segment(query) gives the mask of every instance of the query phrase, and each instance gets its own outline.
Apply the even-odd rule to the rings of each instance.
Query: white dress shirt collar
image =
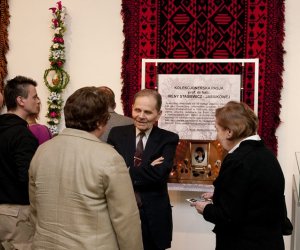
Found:
[[[241,142],[244,141],[249,140],[253,140],[260,141],[261,139],[259,135],[257,134],[255,135],[253,135],[245,138],[238,143],[228,152],[229,154],[234,152],[240,145]]]
[[[152,130],[152,128],[144,132],[145,134],[144,138],[143,136],[143,140],[144,148],[146,144],[150,134]],[[139,139],[139,135],[141,131],[137,128],[136,129],[136,143],[137,143]]]

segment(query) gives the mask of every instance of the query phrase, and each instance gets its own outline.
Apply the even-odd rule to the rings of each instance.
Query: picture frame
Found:
[[[211,185],[218,175],[222,164],[222,162],[227,153],[220,144],[218,140],[211,141],[203,140],[180,140],[177,147],[176,151],[176,155],[174,159],[174,164],[168,180],[169,183],[177,183],[200,184],[207,184]],[[202,148],[204,152],[204,156],[202,160],[195,159],[198,146]]]
[[[209,143],[202,143],[196,142],[192,142],[190,143],[191,161],[191,165],[196,168],[199,167],[205,167],[208,165],[209,151]]]

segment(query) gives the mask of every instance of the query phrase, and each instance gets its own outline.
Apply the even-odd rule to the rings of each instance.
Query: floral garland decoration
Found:
[[[62,93],[65,88],[69,82],[70,78],[68,73],[62,68],[65,62],[65,49],[63,35],[65,33],[66,29],[64,21],[66,15],[65,8],[60,1],[56,3],[56,7],[49,8],[52,12],[53,18],[51,27],[54,31],[54,37],[52,41],[53,43],[50,48],[50,52],[49,59],[51,67],[45,71],[44,76],[44,81],[46,85],[50,92],[47,103],[48,104],[47,119],[47,123],[50,130],[53,135],[58,134],[58,126],[60,122],[61,118],[61,113],[63,105]]]

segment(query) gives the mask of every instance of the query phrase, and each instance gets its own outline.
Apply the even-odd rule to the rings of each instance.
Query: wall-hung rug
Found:
[[[276,0],[132,0],[122,0],[122,12],[124,23],[124,33],[125,37],[123,57],[122,74],[123,81],[122,98],[125,115],[130,115],[134,95],[141,87],[141,58],[259,58],[259,84],[258,115],[260,120],[259,133],[269,147],[277,154],[277,141],[275,132],[280,122],[279,116],[280,110],[280,94],[282,86],[283,59],[284,19],[284,1]],[[254,64],[243,67],[239,64],[179,64],[162,64],[156,67],[152,64],[147,64],[146,71],[146,88],[156,88],[157,74],[165,73],[176,74],[241,74],[243,79],[243,100],[252,107],[254,102]]]

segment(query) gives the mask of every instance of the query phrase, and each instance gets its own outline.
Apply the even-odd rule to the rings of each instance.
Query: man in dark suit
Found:
[[[173,161],[179,139],[178,135],[172,132],[161,129],[155,125],[161,115],[161,96],[156,90],[144,89],[135,94],[132,110],[132,117],[134,121],[134,125],[121,126],[112,128],[108,137],[108,143],[112,144],[115,148],[123,157],[129,169],[139,208],[142,227],[144,250],[161,250],[171,247],[172,233],[172,212],[167,187],[167,180],[173,165]],[[140,138],[140,133],[143,134],[142,139],[144,150],[141,156],[138,157],[136,153]]]

